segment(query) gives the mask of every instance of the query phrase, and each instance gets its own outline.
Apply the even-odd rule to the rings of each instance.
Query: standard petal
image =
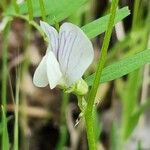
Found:
[[[62,71],[65,79],[68,85],[69,86],[81,78],[85,71],[89,66],[92,62],[94,57],[94,52],[93,47],[91,42],[82,30],[78,27],[77,26],[70,23],[65,23],[61,26],[59,36],[59,43],[58,58],[60,65]]]
[[[38,87],[44,87],[48,85],[48,80],[46,70],[46,56],[44,56],[36,70],[33,77],[33,83]]]
[[[47,59],[46,63],[47,71],[47,75],[49,83],[51,89],[55,88],[57,84],[59,84],[60,81],[62,77],[62,73],[61,73],[59,64],[53,52],[51,51],[50,51],[46,54],[47,56],[46,60]]]
[[[55,54],[55,56],[57,56],[58,46],[58,33],[56,29],[48,24],[48,23],[41,21],[40,20],[40,25],[43,30],[46,34],[49,40],[49,45],[50,49],[49,47],[48,50],[51,49],[52,49],[52,50]]]

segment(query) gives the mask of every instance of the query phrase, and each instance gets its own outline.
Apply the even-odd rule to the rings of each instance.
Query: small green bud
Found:
[[[87,94],[88,90],[88,86],[86,82],[82,79],[81,79],[77,82],[74,92],[79,95],[83,95]]]
[[[75,95],[80,95],[81,96],[87,94],[88,90],[88,86],[86,82],[82,79],[80,79],[80,80],[68,89],[65,91],[68,93],[72,93],[70,92],[77,94]]]

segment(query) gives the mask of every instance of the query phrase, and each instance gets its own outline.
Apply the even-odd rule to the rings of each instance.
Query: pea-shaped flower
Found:
[[[86,70],[92,62],[93,61],[94,53],[91,41],[88,38],[80,28],[73,24],[69,23],[63,23],[60,28],[59,32],[58,34],[57,30],[45,22],[40,22],[41,27],[46,34],[47,35],[49,44],[45,55],[41,61],[34,74],[33,80],[34,84],[38,87],[44,87],[48,85],[49,84],[51,89],[55,88],[58,84],[59,85],[63,87],[68,88],[74,84],[82,78],[82,76]]]

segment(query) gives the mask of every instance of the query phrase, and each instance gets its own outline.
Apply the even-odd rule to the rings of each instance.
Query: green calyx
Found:
[[[87,94],[88,90],[88,86],[86,82],[82,79],[79,80],[79,81],[66,90],[65,92],[70,93],[74,93],[74,94],[82,96]]]

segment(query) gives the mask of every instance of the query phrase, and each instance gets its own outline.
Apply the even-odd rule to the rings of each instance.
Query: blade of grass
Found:
[[[107,15],[96,20],[83,26],[81,29],[85,32],[88,37],[92,39],[93,38],[97,36],[105,31],[106,31],[107,28],[110,15],[111,14]],[[126,17],[130,14],[130,12],[128,8],[129,7],[126,7],[122,8],[118,10],[117,9],[115,20],[115,24],[120,21]]]
[[[133,72],[128,75],[128,78],[127,87],[123,95],[124,95],[123,98],[123,106],[122,123],[122,128],[121,126],[122,132],[121,134],[123,142],[128,139],[130,128],[131,123],[132,125],[132,120],[129,119],[131,119],[130,117],[134,109],[136,108],[137,104],[139,90],[141,82],[140,83],[141,78],[139,70],[137,70]]]
[[[13,5],[16,13],[19,13],[19,7],[16,1],[16,0],[11,1],[13,2]]]
[[[8,134],[7,123],[6,112],[4,107],[2,106],[1,105],[2,113],[2,148],[1,146],[2,150],[9,150],[9,139]]]
[[[43,0],[39,0],[40,9],[41,11],[42,18],[45,22],[46,19],[46,16],[44,3]]]
[[[6,111],[7,101],[6,102],[7,98],[7,83],[8,71],[7,67],[8,68],[7,64],[8,56],[8,39],[10,28],[10,22],[8,22],[8,23],[3,31],[2,38],[3,43],[2,50],[2,55],[3,53],[2,58],[2,87],[1,91],[2,107],[2,144],[1,146],[2,150],[9,150],[9,141],[7,125]]]
[[[139,117],[137,116],[134,117],[134,120],[131,116],[132,113],[137,106],[138,102],[138,96],[141,85],[141,74],[140,70],[136,70],[128,75],[127,90],[125,90],[124,101],[122,101],[123,103],[123,109],[122,124],[122,128],[121,126],[122,132],[122,138],[123,142],[127,140],[135,127],[138,123]],[[135,0],[134,5],[133,19],[132,24],[132,31],[134,32],[139,25],[138,18],[139,13],[138,12],[140,4],[140,0]],[[143,31],[145,36],[144,36],[140,45],[141,45],[143,51],[146,47],[147,49],[147,45],[148,39],[147,32],[145,32]],[[132,48],[131,46],[131,50],[132,52]],[[132,43],[134,43],[133,41]]]
[[[4,11],[5,11],[6,5],[6,1],[5,0],[3,1],[4,2],[0,1],[0,8]]]
[[[52,24],[56,24],[54,23],[59,22],[65,19],[71,15],[76,11],[89,0],[43,0],[45,8],[45,13],[47,17],[46,20],[47,18],[48,23]],[[36,0],[29,0],[25,1],[19,5],[20,13],[21,14],[27,14],[28,12],[30,13],[30,16],[36,17],[41,17],[42,15],[40,7],[41,7],[38,1]],[[11,7],[13,6],[9,6],[7,10],[5,11],[5,15],[14,15],[15,13],[14,8]],[[31,6],[31,1],[33,5]],[[28,11],[31,10],[32,7],[32,9],[33,11]],[[31,18],[33,17],[29,17]]]
[[[30,21],[33,20],[33,11],[32,0],[27,0],[27,4],[29,16],[29,19]]]
[[[108,66],[103,69],[102,76],[99,82],[100,83],[102,83],[114,80],[123,76],[143,66],[144,64],[149,63],[150,63],[150,49],[146,50],[144,50],[144,51],[137,54],[129,57],[127,58],[125,58],[113,64]],[[90,87],[93,83],[95,75],[95,73],[91,75],[86,78],[86,81]]]
[[[2,104],[4,108],[5,110],[6,108],[7,101],[6,103],[7,95],[7,83],[8,71],[7,67],[8,53],[8,39],[10,28],[10,23],[9,21],[5,28],[2,35],[3,44],[2,49],[2,55],[3,53],[2,58],[2,85],[1,94]]]
[[[20,69],[18,69],[17,72],[16,87],[15,102],[15,118],[14,133],[14,145],[13,150],[18,150],[19,144],[18,146],[19,141],[18,143],[19,140],[18,135],[18,126],[19,122],[18,119],[19,115],[18,117],[19,113],[18,115],[19,111],[19,92],[20,78]]]

